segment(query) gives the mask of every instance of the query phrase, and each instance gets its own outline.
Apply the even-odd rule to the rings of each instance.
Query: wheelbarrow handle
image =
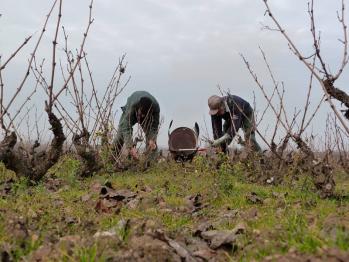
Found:
[[[198,122],[195,122],[194,129],[195,132],[198,139],[200,133],[200,129],[198,124],[196,123]]]
[[[208,149],[206,148],[192,148],[188,149],[180,149],[174,150],[179,152],[192,151],[201,151],[199,152],[204,151],[205,151]]]
[[[170,132],[171,134],[170,130],[172,126],[173,122],[173,121],[172,119],[169,125],[168,132],[168,136],[170,136]]]

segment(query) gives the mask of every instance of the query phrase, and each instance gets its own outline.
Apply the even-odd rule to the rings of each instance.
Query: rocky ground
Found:
[[[163,162],[143,172],[131,171],[96,174],[89,178],[77,178],[79,162],[69,157],[64,157],[50,172],[40,184],[28,185],[29,181],[23,178],[20,179],[0,165],[0,252],[2,261],[22,260],[29,261],[249,261],[349,261],[349,174],[336,173],[337,191],[335,197],[321,200],[313,189],[310,180],[306,177],[286,182],[281,185],[262,185],[248,182],[238,163],[233,166],[222,164],[219,169],[211,169],[203,158],[198,157],[193,163],[183,165],[170,162]]]

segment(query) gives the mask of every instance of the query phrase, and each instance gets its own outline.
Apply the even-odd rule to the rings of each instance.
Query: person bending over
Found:
[[[255,138],[255,125],[254,112],[249,103],[240,97],[230,94],[222,97],[215,95],[211,96],[208,100],[208,105],[210,109],[209,113],[211,117],[214,141],[212,143],[213,146],[219,146],[224,153],[228,153],[227,147],[232,141],[239,129],[242,128],[244,132],[245,140],[246,145],[252,147],[256,151],[261,151],[261,149]],[[223,119],[225,124],[222,125]]]
[[[147,150],[152,151],[157,151],[157,145],[156,141],[158,132],[159,125],[160,107],[156,99],[149,93],[145,91],[136,91],[128,97],[126,105],[121,108],[123,112],[118,127],[118,132],[113,142],[116,155],[119,155],[124,144],[128,150],[128,154],[134,159],[138,159],[138,154],[136,149],[136,145],[132,139],[133,133],[133,127],[136,123],[140,124],[146,137],[146,142]]]

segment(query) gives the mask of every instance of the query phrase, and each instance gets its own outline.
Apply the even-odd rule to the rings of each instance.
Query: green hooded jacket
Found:
[[[152,110],[150,115],[148,115],[146,121],[149,125],[144,128],[145,126],[141,124],[144,132],[145,132],[147,140],[155,140],[157,136],[158,132],[159,125],[160,111],[160,107],[156,99],[149,93],[145,91],[137,91],[128,96],[127,102],[125,106],[121,107],[123,112],[119,123],[118,130],[118,136],[122,136],[125,143],[128,148],[133,146],[132,136],[133,132],[133,126],[138,122],[136,112],[141,98],[145,97],[149,98],[152,102]]]

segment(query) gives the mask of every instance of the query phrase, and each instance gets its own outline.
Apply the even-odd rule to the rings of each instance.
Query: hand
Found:
[[[220,139],[218,139],[210,141],[210,145],[211,147],[215,147],[219,146],[222,142],[221,143]]]
[[[216,147],[220,144],[218,140],[218,139],[214,140],[213,140],[211,144],[212,147]]]
[[[210,145],[214,147],[215,147],[227,142],[230,143],[232,138],[231,137],[230,135],[226,133],[227,134],[225,134],[221,137],[213,141],[214,142]]]
[[[139,158],[137,150],[135,147],[132,147],[129,152],[129,155],[135,160],[139,160]]]
[[[148,148],[152,151],[156,150],[157,149],[157,145],[155,141],[153,140],[149,140],[148,143]]]

